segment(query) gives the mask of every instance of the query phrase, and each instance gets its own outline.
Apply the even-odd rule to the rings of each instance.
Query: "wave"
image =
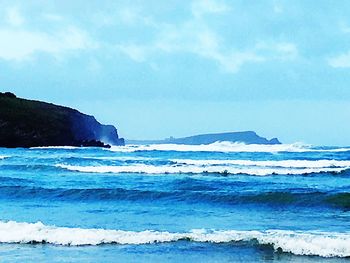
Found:
[[[47,226],[40,222],[34,223],[19,223],[14,221],[0,222],[0,243],[21,243],[25,244],[38,243],[45,243],[57,245],[70,246],[113,244],[127,244],[136,245],[169,242],[174,242],[182,240],[190,242],[207,242],[216,244],[242,242],[248,245],[271,245],[275,251],[289,252],[298,255],[309,255],[325,257],[350,257],[350,233],[323,232],[274,230],[260,231],[242,231],[232,230],[220,231],[199,229],[183,233],[164,232],[149,230],[137,232],[133,231],[94,229],[73,228],[63,227]]]
[[[225,175],[230,174],[241,174],[261,176],[280,174],[278,175],[301,175],[323,173],[340,173],[350,168],[348,167],[327,167],[315,168],[311,167],[303,168],[263,167],[245,166],[238,166],[236,167],[224,165],[209,166],[195,165],[182,165],[178,164],[168,165],[151,165],[139,164],[124,166],[110,166],[106,165],[96,166],[82,166],[61,164],[57,164],[56,167],[72,171],[87,173],[113,173],[117,174],[126,173],[153,174],[203,174],[207,173],[214,174],[221,174]]]
[[[220,165],[230,165],[249,166],[270,167],[293,168],[324,168],[331,167],[335,168],[336,167],[350,168],[350,161],[342,160],[289,160],[267,161],[240,160],[205,160],[183,159],[174,159],[170,161],[185,165],[207,166]]]
[[[76,158],[78,161],[78,159],[95,160],[104,160],[121,161],[145,161],[156,160],[160,160],[160,159],[155,157],[153,158],[149,157],[131,156],[83,156],[79,157],[73,157]],[[71,156],[70,158],[72,158]]]
[[[45,171],[49,172],[50,171],[57,171],[57,167],[53,165],[47,164],[25,164],[24,162],[20,164],[8,164],[0,165],[0,170],[6,170],[25,171],[35,172],[39,171],[41,172]]]
[[[28,149],[63,149],[67,150],[78,149],[82,149],[82,147],[72,146],[39,146],[37,147],[31,147]]]
[[[208,203],[229,205],[262,204],[275,206],[322,207],[328,207],[346,209],[350,209],[350,192],[344,192],[332,193],[316,191],[307,191],[302,189],[296,190],[284,190],[251,192],[242,192],[240,188],[233,190],[226,191],[217,187],[204,184],[192,184],[184,187],[180,186],[174,190],[151,190],[115,188],[110,189],[106,188],[71,189],[65,188],[48,188],[24,186],[0,186],[0,198],[21,199],[37,199],[61,201],[120,201],[124,200],[139,201],[171,201],[197,203]]]
[[[217,142],[207,145],[195,145],[173,144],[162,144],[140,145],[113,146],[109,149],[104,150],[119,152],[127,152],[150,151],[167,151],[190,152],[266,152],[270,153],[287,152],[345,152],[350,151],[350,147],[346,148],[334,148],[336,147],[325,149],[327,148],[315,148],[310,145],[300,144],[302,143],[284,144],[269,145],[257,144],[252,144],[236,143],[224,141],[222,142]]]

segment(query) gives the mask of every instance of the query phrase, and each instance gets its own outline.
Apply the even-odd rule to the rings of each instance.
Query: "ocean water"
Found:
[[[186,145],[159,145],[114,147],[110,149],[90,148],[54,147],[23,149],[0,149],[0,262],[204,262],[350,262],[350,148],[328,147],[314,147],[300,144],[280,145],[248,145],[219,142],[211,145],[190,146]]]

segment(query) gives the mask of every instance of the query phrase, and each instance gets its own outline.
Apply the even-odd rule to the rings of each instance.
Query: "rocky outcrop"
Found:
[[[110,145],[124,145],[124,139],[119,138],[116,127],[109,125],[102,125],[92,116],[87,115],[73,109],[44,102],[29,100],[18,98],[12,93],[7,92],[5,93],[0,93],[0,147],[24,147],[51,146],[84,146],[107,147]]]
[[[181,144],[194,145],[209,144],[220,141],[237,142],[248,144],[281,144],[281,142],[276,138],[269,140],[263,137],[259,136],[253,131],[246,131],[242,132],[230,132],[226,133],[206,134],[192,136],[188,137],[180,138],[173,138],[173,137],[163,140],[144,141],[136,140],[132,140],[126,142],[129,144]]]
[[[257,135],[254,131],[246,131],[242,132],[231,132],[227,133],[207,134],[199,135],[182,138],[174,139],[167,139],[168,143],[183,144],[190,144],[194,145],[205,144],[210,144],[218,141],[241,142],[247,144],[280,144],[280,142],[275,138],[271,140],[262,137]]]

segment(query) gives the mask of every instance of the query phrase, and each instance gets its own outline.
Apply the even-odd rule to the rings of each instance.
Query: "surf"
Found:
[[[303,168],[297,168],[259,167],[260,168],[243,166],[239,167],[235,167],[224,165],[206,166],[198,165],[150,165],[140,164],[116,166],[107,165],[93,166],[84,166],[64,164],[57,164],[56,167],[71,171],[86,173],[100,173],[123,174],[151,174],[155,175],[168,174],[202,174],[243,175],[259,176],[276,175],[301,175],[325,173],[340,173],[349,169],[350,167],[329,167],[315,168],[311,167]]]
[[[189,152],[221,152],[225,153],[236,152],[254,152],[269,153],[292,152],[298,153],[309,152],[346,152],[350,151],[350,147],[325,147],[321,148],[301,143],[283,144],[266,145],[262,144],[246,144],[237,142],[219,141],[211,144],[201,145],[171,144],[160,144],[138,145],[114,146],[109,149],[104,149],[108,151],[119,152],[131,152],[154,151],[166,151]]]
[[[0,222],[0,243],[35,244],[39,243],[66,246],[93,246],[106,244],[125,245],[134,245],[151,244],[169,242],[175,242],[183,240],[190,242],[201,242],[217,244],[243,242],[250,246],[256,243],[259,245],[271,245],[275,251],[280,251],[297,255],[308,255],[324,257],[350,257],[350,233],[303,231],[273,230],[258,231],[256,230],[247,231],[231,230],[215,230],[195,229],[188,232],[172,232],[151,230],[139,231],[112,230],[102,229],[93,229],[47,226],[40,222],[34,223],[19,223],[14,221]]]

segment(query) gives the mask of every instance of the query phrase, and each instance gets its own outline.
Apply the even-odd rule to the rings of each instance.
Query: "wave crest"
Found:
[[[73,246],[111,244],[131,244],[135,245],[168,242],[175,242],[181,240],[186,240],[196,242],[225,243],[230,242],[245,242],[249,244],[256,242],[260,245],[271,245],[275,250],[279,250],[297,255],[312,255],[324,257],[350,257],[350,233],[321,232],[305,232],[278,230],[256,231],[238,231],[234,230],[220,231],[195,230],[185,233],[178,233],[164,232],[149,230],[139,232],[131,231],[75,228],[47,226],[40,222],[34,223],[20,223],[12,221],[4,222],[0,222],[0,243],[47,243],[57,245],[69,245]]]
[[[105,149],[109,151],[122,152],[154,151],[167,151],[190,152],[266,152],[270,153],[287,152],[343,152],[350,151],[350,148],[335,148],[335,147],[327,149],[323,148],[315,148],[310,145],[302,144],[303,143],[283,144],[268,145],[260,144],[247,144],[235,142],[222,141],[206,145],[195,145],[173,144],[159,144],[141,145],[137,145],[115,146],[110,149]]]
[[[177,164],[173,165],[163,165],[159,166],[153,165],[138,164],[125,166],[80,166],[74,165],[58,164],[57,167],[72,171],[87,173],[113,173],[117,174],[124,173],[157,174],[203,174],[207,173],[216,174],[242,174],[262,176],[277,174],[286,175],[299,175],[319,173],[340,173],[350,168],[350,167],[323,167],[319,168],[315,167],[299,168],[261,167],[257,167],[241,166],[239,167],[223,165],[204,166],[202,165],[181,165]]]

